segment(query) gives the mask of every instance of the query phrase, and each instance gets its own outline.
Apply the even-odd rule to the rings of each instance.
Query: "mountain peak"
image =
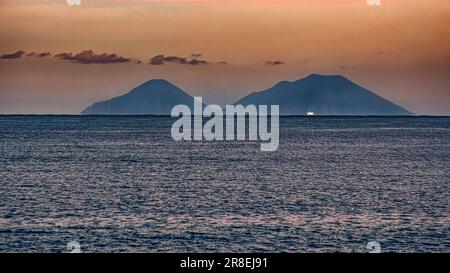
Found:
[[[342,79],[349,80],[347,79],[341,75],[331,75],[317,74],[313,73],[304,78],[303,80],[311,79],[318,80],[338,79]]]
[[[160,87],[169,86],[173,87],[174,85],[168,81],[164,79],[152,79],[150,80],[149,80],[140,85],[141,86],[149,86]]]
[[[328,75],[312,74],[304,78],[293,82],[283,81],[266,90],[254,93],[243,98],[234,104],[250,105],[280,105],[280,115],[303,115],[309,111],[313,111],[319,115],[410,115],[411,113],[340,75]]]
[[[95,103],[84,110],[81,114],[95,114],[118,115],[139,115],[143,114],[150,115],[169,115],[173,106],[180,104],[184,104],[189,106],[193,106],[193,98],[184,91],[166,80],[162,79],[152,79],[134,88],[126,94],[104,101]]]
[[[171,84],[170,82],[164,79],[151,79],[146,82],[147,83],[153,83],[158,84],[156,83],[165,84]]]

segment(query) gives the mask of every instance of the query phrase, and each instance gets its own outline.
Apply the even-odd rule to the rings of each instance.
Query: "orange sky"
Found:
[[[421,114],[450,114],[450,4],[448,0],[415,1],[411,0],[383,0],[381,6],[371,7],[363,0],[323,0],[231,1],[209,0],[187,1],[111,0],[81,0],[81,6],[69,7],[64,0],[33,1],[29,0],[8,1],[0,0],[0,55],[17,51],[61,53],[66,52],[78,53],[84,50],[92,50],[96,53],[115,53],[125,58],[134,58],[131,63],[82,64],[50,57],[39,58],[25,57],[14,59],[0,59],[0,113],[77,113],[95,100],[104,99],[123,93],[143,81],[153,78],[165,78],[194,95],[203,95],[208,102],[222,104],[232,102],[251,91],[267,88],[281,80],[294,80],[311,73],[341,74],[414,112]],[[207,61],[208,65],[186,65],[182,64],[148,65],[149,59],[158,54],[190,58],[193,53],[202,54],[196,58]],[[282,61],[281,65],[266,65],[266,61]],[[136,64],[134,59],[142,60],[142,64]]]

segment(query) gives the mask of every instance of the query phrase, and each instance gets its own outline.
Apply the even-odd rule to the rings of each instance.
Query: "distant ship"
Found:
[[[310,111],[309,111],[305,113],[305,116],[310,117],[317,115],[314,113],[316,112]]]

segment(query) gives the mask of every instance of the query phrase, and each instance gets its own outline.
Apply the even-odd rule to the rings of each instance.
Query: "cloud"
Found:
[[[56,54],[55,57],[64,60],[69,60],[76,63],[85,64],[101,64],[122,63],[128,63],[132,61],[130,58],[126,58],[118,55],[114,53],[110,54],[105,53],[99,54],[94,53],[92,50],[85,50],[77,54],[73,55],[70,53],[64,53]]]
[[[56,58],[66,60],[70,60],[72,57],[72,53],[60,53],[53,56]]]
[[[51,56],[51,53],[47,52],[42,52],[44,53],[40,53],[36,56],[40,58],[44,57]]]
[[[184,57],[172,56],[165,56],[161,54],[157,55],[150,59],[149,65],[163,65],[167,63],[171,63],[191,65],[201,65],[208,64],[208,62],[204,60],[199,60],[195,58],[188,60],[188,59]],[[196,54],[200,56],[202,55],[198,54]]]
[[[51,56],[51,53],[47,52],[38,53],[34,52],[31,52],[25,55],[28,57],[34,57],[41,58],[49,56]]]
[[[203,65],[208,64],[208,62],[204,60],[201,60],[194,59],[190,60],[187,64],[192,65]]]
[[[271,61],[273,60],[269,60],[265,62],[265,65],[275,66],[278,65],[283,65],[284,63],[284,62],[279,60]]]
[[[191,57],[194,58],[198,58],[202,56],[202,54],[198,53],[195,53],[191,54]]]
[[[19,51],[13,52],[15,53],[4,54],[0,56],[0,59],[17,59],[22,57],[25,53],[25,51],[17,50]]]
[[[164,55],[157,55],[150,59],[150,60],[149,64],[154,65],[163,65],[165,63],[164,59],[165,59]]]
[[[172,63],[185,64],[187,63],[187,59],[185,58],[174,56],[167,56],[161,55],[157,55],[150,59],[150,63],[148,64],[155,65],[162,65],[168,63]]]
[[[167,56],[169,57],[165,57],[164,60],[165,62],[174,63],[186,64],[187,62],[186,58],[179,57],[175,56]]]

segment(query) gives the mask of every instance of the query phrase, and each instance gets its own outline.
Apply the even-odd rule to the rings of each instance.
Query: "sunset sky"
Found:
[[[282,80],[296,80],[312,73],[340,74],[415,113],[424,114],[450,115],[450,0],[382,0],[382,6],[369,6],[365,0],[198,0],[194,1],[116,0],[81,0],[81,6],[68,6],[65,0],[47,0],[40,1],[22,0],[10,1],[0,0],[0,113],[78,113],[93,102],[122,94],[144,81],[154,78],[167,79],[192,95],[203,96],[206,102],[221,104],[231,103],[248,93],[265,89]]]

